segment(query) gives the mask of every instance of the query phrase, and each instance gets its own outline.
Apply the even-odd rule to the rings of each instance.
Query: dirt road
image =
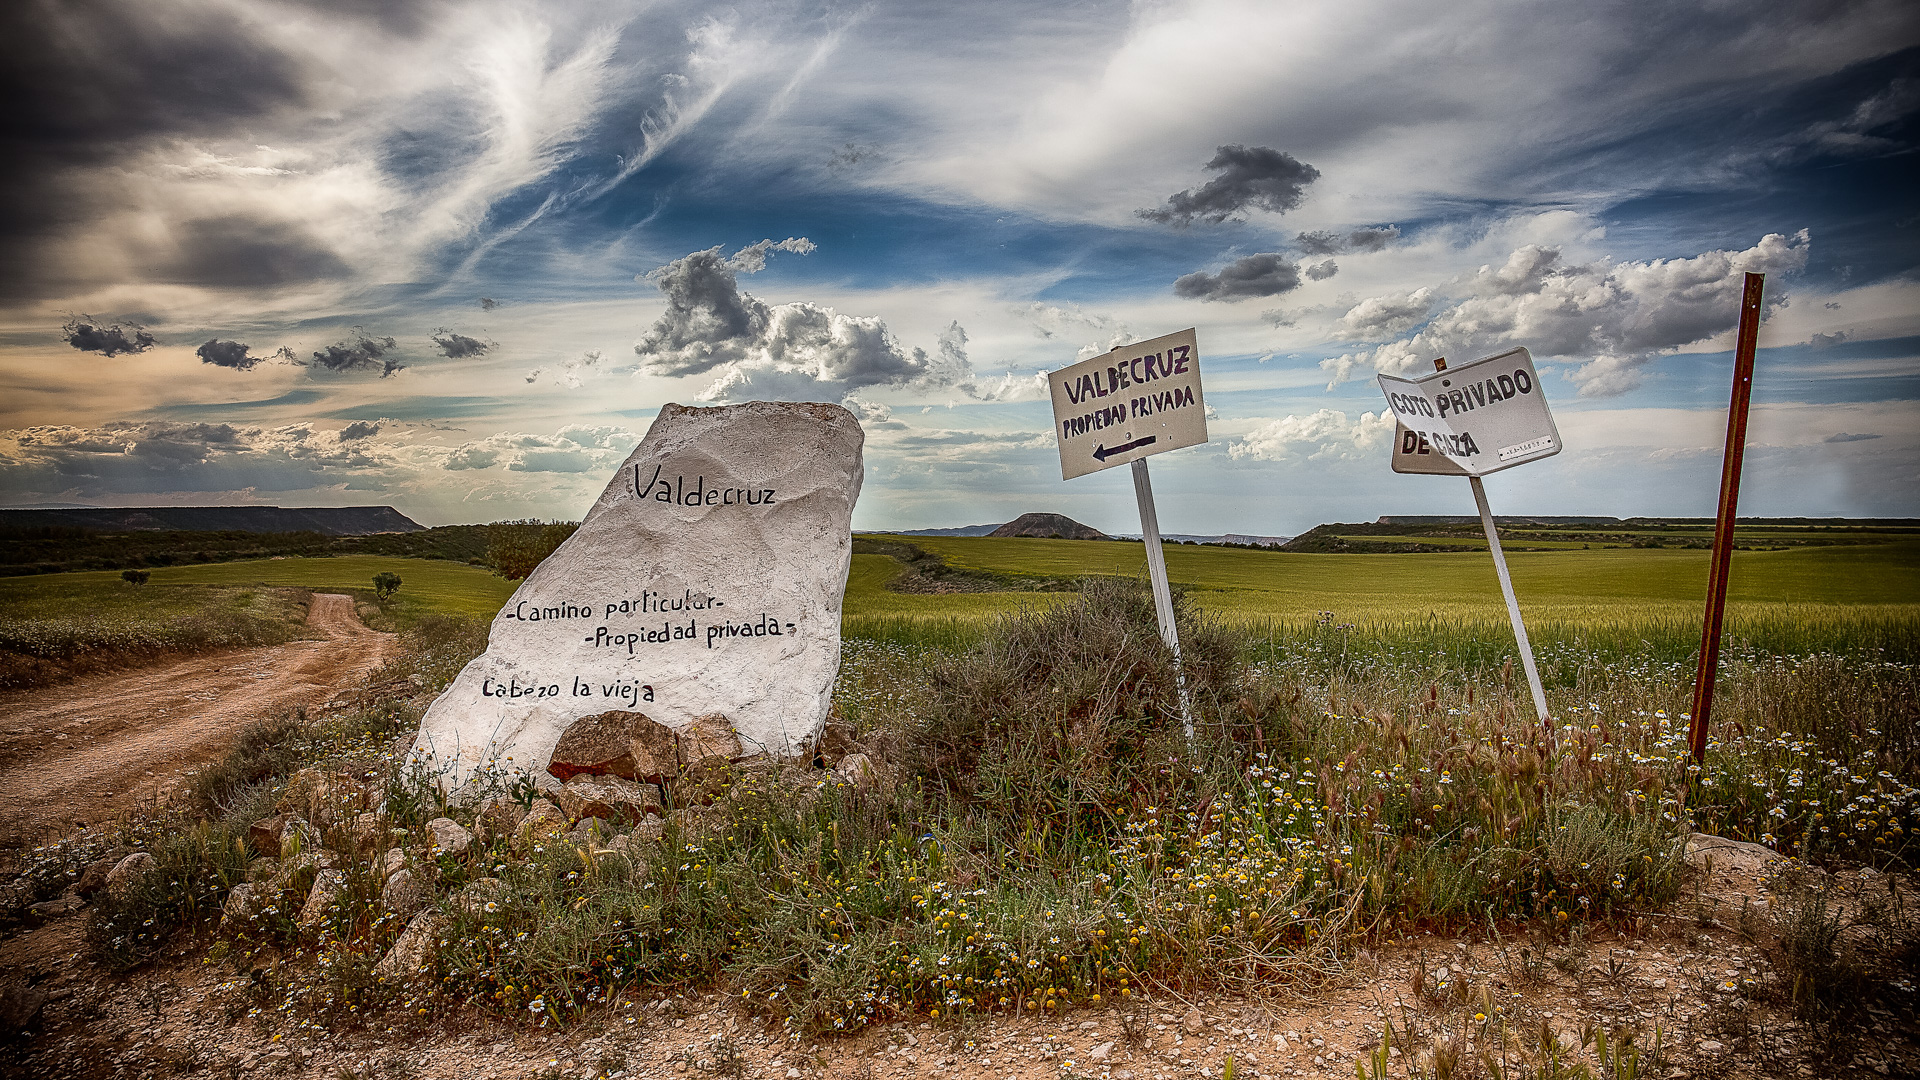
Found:
[[[356,616],[351,596],[315,593],[307,622],[326,638],[189,658],[148,668],[95,676],[54,687],[0,695],[0,851],[15,850],[112,816],[155,797],[190,767],[216,758],[249,721],[298,705],[314,706],[349,688],[384,660],[394,636],[368,629]]]

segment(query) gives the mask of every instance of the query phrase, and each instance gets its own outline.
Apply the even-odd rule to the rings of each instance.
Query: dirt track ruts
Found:
[[[319,704],[350,688],[385,659],[394,637],[363,626],[348,595],[314,593],[307,622],[325,638],[200,656],[139,669],[98,675],[51,687],[0,695],[0,852],[30,846],[51,835],[109,818],[157,796],[191,766],[217,758],[250,721],[294,706]]]

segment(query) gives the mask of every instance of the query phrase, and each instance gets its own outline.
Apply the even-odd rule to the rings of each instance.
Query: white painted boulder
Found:
[[[832,404],[754,402],[714,409],[667,405],[572,536],[526,578],[492,623],[487,651],[471,662],[425,713],[413,754],[449,788],[461,788],[484,766],[531,774],[544,789],[559,787],[545,767],[562,732],[579,717],[615,710],[639,712],[678,731],[712,713],[729,719],[745,752],[787,757],[805,752],[823,728],[839,663],[841,611],[851,552],[851,515],[863,478],[863,432],[851,412]]]

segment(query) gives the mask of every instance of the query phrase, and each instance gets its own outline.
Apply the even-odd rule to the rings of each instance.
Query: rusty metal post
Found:
[[[1746,433],[1764,280],[1763,274],[1747,273],[1741,309],[1721,485],[1715,528],[1702,641],[1691,712],[1690,749],[1695,764],[1703,762],[1707,743],[1708,723],[1714,694]]]

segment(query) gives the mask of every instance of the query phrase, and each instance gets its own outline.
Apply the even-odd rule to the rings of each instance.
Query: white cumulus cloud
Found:
[[[1379,342],[1374,348],[1321,361],[1335,385],[1364,368],[1393,374],[1423,369],[1439,355],[1461,360],[1521,344],[1537,355],[1578,361],[1571,375],[1582,396],[1603,397],[1630,391],[1640,384],[1640,370],[1656,356],[1707,340],[1735,326],[1746,271],[1778,275],[1804,268],[1811,242],[1806,229],[1791,236],[1773,232],[1743,251],[1715,250],[1688,258],[1567,265],[1558,248],[1529,245],[1515,250],[1501,266],[1486,265],[1464,278],[1450,304],[1428,318],[1435,299],[1433,289],[1422,289],[1402,297],[1373,297],[1355,304],[1337,323],[1337,332],[1346,339]],[[1769,310],[1784,302],[1785,291],[1769,288]]]

